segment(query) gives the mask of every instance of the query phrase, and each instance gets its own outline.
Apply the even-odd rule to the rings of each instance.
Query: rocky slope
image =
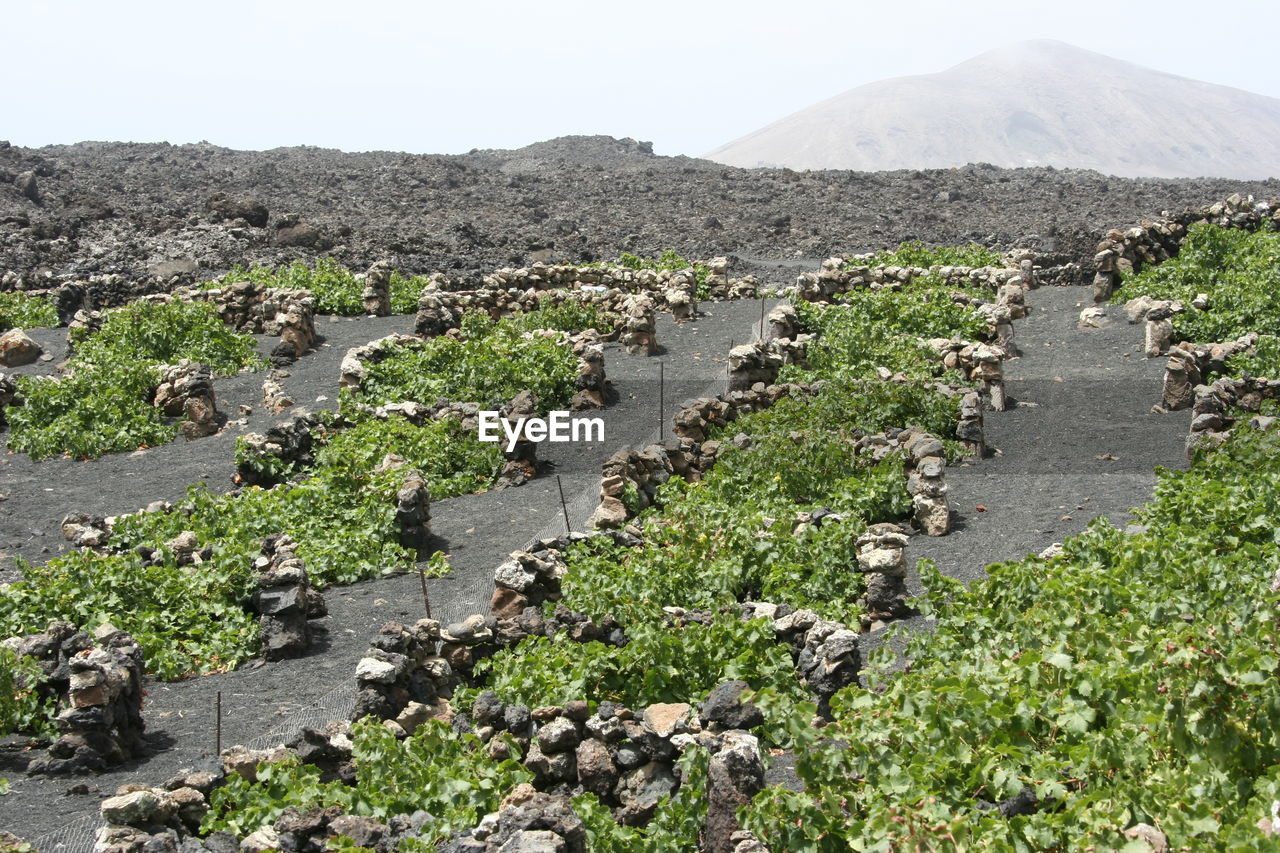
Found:
[[[940,73],[889,79],[860,86],[802,110],[708,153],[710,159],[737,166],[776,166],[878,170],[908,167],[948,167],[981,161],[1009,167],[1049,165],[1084,168],[1121,176],[1185,177],[1211,175],[1251,178],[1280,176],[1280,100],[1159,72],[1055,41],[1039,39],[993,50]]]
[[[309,147],[244,153],[209,145],[90,143],[28,150],[0,142],[0,289],[39,289],[74,280],[99,280],[93,289],[99,301],[119,300],[132,291],[210,278],[237,263],[276,263],[328,254],[356,269],[385,258],[404,271],[461,273],[544,259],[583,261],[615,257],[621,250],[653,255],[671,247],[691,258],[727,254],[774,261],[820,258],[833,252],[874,249],[912,238],[938,243],[975,240],[998,246],[1017,245],[1089,259],[1101,229],[1238,192],[1275,196],[1280,182],[1122,180],[1090,172],[967,166],[960,169],[871,173],[737,169],[698,159],[654,156],[646,144],[603,137],[566,137],[512,151],[477,151],[453,157],[382,152],[351,154]]]

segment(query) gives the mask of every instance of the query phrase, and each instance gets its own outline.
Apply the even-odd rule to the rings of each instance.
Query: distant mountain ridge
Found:
[[[1153,70],[1056,41],[1035,40],[996,49],[936,74],[892,78],[857,87],[786,117],[704,155],[709,159],[735,167],[782,166],[798,169],[850,169],[872,171],[908,168],[942,168],[981,162],[1007,167],[1042,166],[1086,168],[1124,177],[1226,177],[1253,179],[1280,176],[1280,100]]]

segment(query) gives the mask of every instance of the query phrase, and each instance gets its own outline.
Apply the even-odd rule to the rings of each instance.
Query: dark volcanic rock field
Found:
[[[911,239],[933,242],[977,241],[999,247],[1018,245],[1067,260],[1091,259],[1098,234],[1107,228],[1241,192],[1274,197],[1280,181],[1127,180],[1079,170],[1005,169],[976,164],[959,169],[873,173],[730,168],[700,159],[654,156],[647,144],[604,137],[565,137],[513,151],[479,151],[453,156],[342,152],[307,147],[245,153],[209,145],[94,143],[27,149],[0,143],[0,289],[32,289],[99,277],[94,293],[99,303],[115,302],[128,292],[214,277],[237,263],[274,263],[326,254],[357,270],[383,258],[404,271],[466,273],[541,260],[585,261],[614,258],[621,250],[650,255],[669,248],[698,259],[727,253],[745,261],[821,258],[835,252],[864,251]],[[111,274],[132,285],[126,289],[100,279]]]

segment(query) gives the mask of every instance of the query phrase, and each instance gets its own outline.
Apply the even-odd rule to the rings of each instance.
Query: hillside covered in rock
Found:
[[[513,151],[480,151],[450,156],[342,152],[308,147],[249,152],[208,145],[86,143],[30,149],[0,143],[0,290],[50,288],[70,281],[89,281],[99,302],[119,301],[127,294],[213,278],[237,264],[275,264],[327,255],[354,269],[385,259],[404,272],[465,274],[540,260],[594,261],[629,252],[654,256],[669,248],[694,259],[723,254],[773,262],[826,257],[834,252],[876,249],[914,238],[930,243],[981,242],[998,248],[1016,245],[1072,261],[1090,258],[1099,234],[1106,228],[1238,192],[1274,197],[1278,182],[1123,180],[1088,171],[967,166],[957,169],[862,172],[732,168],[696,158],[655,156],[648,144],[602,137],[564,137]]]

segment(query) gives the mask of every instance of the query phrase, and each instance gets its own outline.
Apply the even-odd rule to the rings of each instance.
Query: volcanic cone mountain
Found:
[[[1052,40],[1032,40],[988,52],[939,73],[888,79],[857,87],[784,118],[707,154],[707,158],[736,167],[783,166],[798,169],[890,170],[904,168],[944,168],[979,162],[1009,167],[1044,166],[1088,168],[1123,177],[1216,177],[1261,178],[1280,175],[1280,100],[1156,71]]]

